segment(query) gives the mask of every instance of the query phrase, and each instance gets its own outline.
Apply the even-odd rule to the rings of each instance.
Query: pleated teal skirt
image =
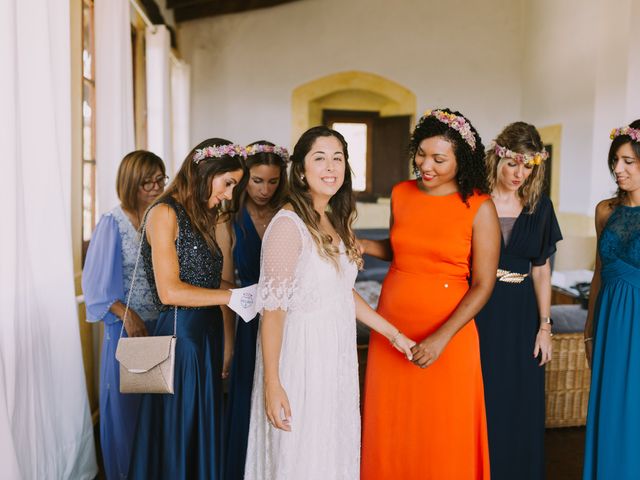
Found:
[[[588,412],[586,435],[584,473],[584,480],[608,479],[623,480],[640,480],[640,269],[619,259],[604,266],[601,273],[602,282],[595,313],[594,337],[591,387]]]

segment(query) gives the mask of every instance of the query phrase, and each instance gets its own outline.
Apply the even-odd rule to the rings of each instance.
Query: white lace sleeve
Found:
[[[289,215],[282,212],[275,216],[264,235],[262,246],[260,276],[257,293],[257,312],[280,309],[287,311],[293,306],[295,293],[297,285],[296,271],[303,251],[303,237],[295,219]]]

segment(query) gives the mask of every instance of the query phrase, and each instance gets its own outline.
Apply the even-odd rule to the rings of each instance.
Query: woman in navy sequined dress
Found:
[[[230,302],[230,291],[220,289],[222,280],[232,276],[222,259],[230,254],[230,233],[227,228],[220,228],[218,210],[222,200],[231,200],[233,188],[243,179],[244,165],[240,155],[242,148],[220,139],[210,139],[198,145],[186,158],[174,181],[147,213],[146,234],[143,240],[142,255],[149,283],[161,313],[154,335],[172,335],[174,331],[174,305],[178,305],[175,359],[174,394],[148,394],[143,396],[129,475],[133,479],[221,479],[222,455],[222,379],[225,361],[231,360],[222,351],[231,351],[233,338],[223,333],[233,327],[234,317],[226,308],[222,310],[219,306]]]
[[[637,451],[640,440],[640,319],[640,120],[636,120],[628,126],[616,129],[610,134],[613,141],[609,151],[608,166],[618,186],[616,197],[600,202],[596,208],[596,227],[598,238],[598,249],[595,271],[590,293],[589,312],[585,329],[585,346],[592,373],[587,422],[584,467],[584,480],[601,479],[632,480],[640,478],[640,456]]]

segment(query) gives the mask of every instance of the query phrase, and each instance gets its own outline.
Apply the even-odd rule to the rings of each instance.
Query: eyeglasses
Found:
[[[169,177],[165,175],[166,176],[156,178],[155,180],[149,181],[144,181],[141,184],[142,189],[146,192],[151,192],[156,186],[156,184],[158,188],[164,188],[168,181]]]

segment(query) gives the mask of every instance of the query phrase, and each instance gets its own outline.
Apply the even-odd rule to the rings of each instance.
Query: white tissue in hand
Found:
[[[235,289],[231,289],[231,298],[228,305],[233,310],[246,322],[251,321],[257,315],[256,306],[256,300],[257,284],[254,284],[247,287]]]

